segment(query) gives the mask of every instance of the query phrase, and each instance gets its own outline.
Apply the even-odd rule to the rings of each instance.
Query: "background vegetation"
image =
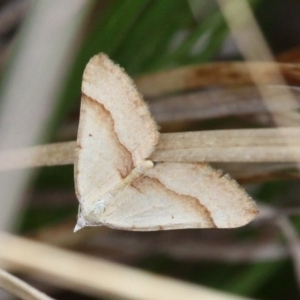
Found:
[[[290,251],[291,243],[280,231],[276,222],[264,219],[242,229],[224,230],[189,230],[168,232],[144,233],[120,232],[114,230],[98,228],[76,238],[72,232],[72,227],[75,223],[78,206],[74,191],[73,165],[37,168],[16,209],[13,228],[19,234],[95,256],[130,265],[145,270],[255,299],[299,299],[299,283],[295,274],[300,267]],[[57,76],[60,86],[52,100],[50,116],[34,144],[75,140],[79,114],[81,77],[84,67],[91,56],[100,52],[106,53],[134,78],[144,74],[196,64],[243,59],[233,39],[223,16],[216,2],[209,0],[118,0],[102,1],[87,1],[76,21],[76,29],[67,56],[59,68],[64,76]],[[262,31],[275,57],[299,45],[300,41],[299,3],[295,0],[282,1],[276,0],[249,1]],[[21,54],[24,40],[28,38],[25,29],[32,20],[33,12],[39,1],[1,1],[0,14],[0,25],[3,19],[3,31],[0,26],[0,55],[2,67],[3,91],[17,56]],[[294,167],[292,176],[283,176],[287,170],[265,179],[256,178],[247,182],[245,189],[261,204],[282,211],[292,212],[291,225],[299,232],[300,219],[297,213],[299,209],[299,174]],[[256,114],[164,122],[160,123],[162,132],[194,131],[246,128],[265,128],[274,126],[270,120],[268,113],[262,111]],[[58,299],[89,299],[88,293],[71,291],[67,288],[56,288],[31,274],[24,278]],[[296,48],[294,57],[300,57],[300,49]],[[45,69],[45,74],[52,62],[48,59]],[[247,169],[252,164],[243,164],[242,168]],[[293,58],[289,63],[297,63],[297,58]],[[150,104],[156,100],[147,98]],[[68,28],[57,28],[59,32]]]

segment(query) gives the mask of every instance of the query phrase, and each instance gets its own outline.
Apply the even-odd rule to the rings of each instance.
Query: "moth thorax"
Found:
[[[134,180],[144,175],[146,171],[153,168],[154,166],[153,162],[149,160],[145,160],[147,161],[142,161],[137,164],[137,165],[131,172],[124,180],[124,184],[129,184]]]

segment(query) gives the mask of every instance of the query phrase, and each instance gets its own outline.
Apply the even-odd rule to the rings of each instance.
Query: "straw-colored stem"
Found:
[[[276,179],[278,180],[291,179],[300,179],[300,174],[296,163],[234,163],[213,163],[214,168],[224,170],[224,172],[227,172],[241,184],[256,183],[263,182]]]
[[[14,276],[5,271],[0,269],[0,288],[1,288],[20,298],[24,300],[52,300],[54,299],[41,292],[37,290],[25,282]]]
[[[300,146],[299,129],[295,128],[282,128],[278,129],[230,130],[174,133],[162,134],[160,141],[150,159],[157,162],[163,161],[176,162],[295,162],[300,161]],[[74,161],[74,154],[76,142],[67,142],[43,145],[39,146],[4,152],[0,153],[0,170],[4,170],[34,167],[72,164]]]
[[[0,236],[0,244],[2,245],[0,253],[0,262],[8,267],[13,267],[48,281],[62,287],[97,297],[105,295],[124,299],[155,300],[159,299],[170,300],[184,299],[221,300],[240,300],[244,298],[220,292],[197,285],[185,283],[178,280],[172,279],[166,277],[154,275],[132,268],[79,254],[73,252],[52,247],[47,245],[2,233]]]
[[[227,148],[217,147],[198,148],[190,149],[174,149],[158,150],[150,157],[153,161],[176,162],[293,162],[300,161],[300,146],[291,147],[269,146],[263,146],[251,147],[248,146],[244,147],[225,147]]]
[[[197,120],[195,121],[231,116],[237,116],[262,113],[282,113],[294,111],[300,108],[300,88],[290,87],[297,101],[296,103],[285,102],[285,90],[280,86],[266,86],[265,88],[268,92],[268,99],[263,101],[255,85],[246,87],[239,87],[223,89],[218,89],[210,91],[198,91],[156,99],[150,99],[149,104],[150,110],[155,119],[158,123],[180,121]],[[265,101],[272,104],[269,108],[271,111],[266,107]]]
[[[95,227],[88,230],[80,230],[74,235],[70,235],[70,231],[74,229],[74,222],[67,221],[50,227],[40,229],[32,233],[29,237],[41,242],[62,247],[78,247],[79,245],[88,244],[88,249],[93,253],[101,253],[103,257],[116,259],[135,260],[161,253],[165,254],[181,261],[195,261],[204,260],[228,262],[235,263],[248,262],[271,261],[285,258],[289,255],[286,247],[279,242],[277,236],[264,241],[238,241],[231,236],[226,239],[208,238],[193,231],[175,233],[171,231],[155,232],[150,236],[145,236],[137,235],[133,232],[129,232],[125,235],[117,231],[109,229],[105,227]],[[293,208],[293,213],[300,212]],[[265,224],[260,223],[263,227]],[[259,227],[259,224],[254,225]],[[183,242],[178,243],[179,240]]]
[[[253,85],[255,81],[251,76],[248,63],[238,62],[222,62],[218,63],[211,63],[178,68],[171,70],[163,71],[139,77],[135,80],[138,90],[146,97],[155,97],[178,91],[185,91],[197,88],[212,86],[230,86]],[[255,62],[251,61],[251,72],[255,73],[256,79],[261,84],[269,84],[282,85],[282,81],[278,80],[277,73],[273,71],[278,68],[289,84],[296,86],[300,86],[300,78],[299,74],[300,68],[299,64],[264,62]]]

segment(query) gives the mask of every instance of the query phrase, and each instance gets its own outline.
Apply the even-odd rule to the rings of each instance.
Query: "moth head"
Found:
[[[105,204],[104,204],[99,201],[93,206],[91,206],[85,207],[81,205],[79,207],[77,222],[76,227],[75,225],[74,232],[75,232],[85,227],[90,226],[101,225],[103,224],[99,221],[106,208]]]
[[[86,226],[87,226],[86,222],[84,218],[81,214],[81,208],[79,204],[79,210],[77,220],[76,227],[75,225],[74,232],[75,232],[85,227]]]

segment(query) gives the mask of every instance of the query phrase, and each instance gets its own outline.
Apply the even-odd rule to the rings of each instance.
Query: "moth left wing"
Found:
[[[114,228],[145,231],[187,228],[231,228],[243,226],[249,222],[254,218],[258,211],[254,202],[233,180],[205,164],[173,163],[159,163],[152,169],[147,171],[145,175],[135,180],[121,192],[99,217],[99,223],[93,225],[105,225]]]
[[[103,195],[116,187],[132,170],[138,163],[149,156],[157,143],[159,136],[156,124],[152,118],[146,104],[136,89],[133,82],[119,66],[114,63],[104,54],[100,54],[91,58],[84,71],[82,85],[82,95],[79,126],[77,140],[77,145],[74,164],[75,168],[75,186],[77,197],[80,203],[80,210],[92,210],[95,204]],[[78,229],[84,226],[85,220],[79,212]]]

